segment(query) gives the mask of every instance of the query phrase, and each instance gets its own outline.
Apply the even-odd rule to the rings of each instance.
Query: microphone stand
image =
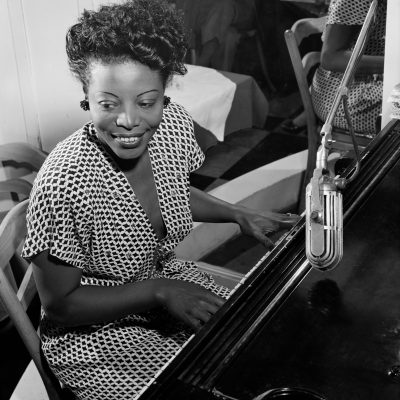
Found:
[[[316,167],[307,189],[306,198],[306,253],[309,261],[316,269],[327,270],[334,268],[341,259],[343,254],[342,209],[342,197],[340,190],[344,189],[347,183],[354,179],[359,170],[359,152],[347,106],[347,95],[357,66],[362,55],[378,4],[378,0],[373,0],[371,4],[346,68],[329,113],[320,133],[321,137],[321,144],[318,150],[316,160]],[[349,179],[331,176],[328,169],[328,158],[334,142],[332,135],[333,119],[342,100],[357,161],[355,171]]]

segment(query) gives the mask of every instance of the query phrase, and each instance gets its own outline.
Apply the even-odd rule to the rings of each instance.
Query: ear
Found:
[[[88,100],[87,99],[86,97],[84,100],[80,101],[80,106],[84,111],[88,111],[90,109]]]
[[[163,105],[164,103],[164,108],[165,108],[169,105],[171,101],[170,97],[166,96],[164,96],[164,100]]]

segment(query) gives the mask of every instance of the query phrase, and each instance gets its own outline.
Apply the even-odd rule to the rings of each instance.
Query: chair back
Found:
[[[27,313],[27,309],[37,292],[36,286],[34,281],[31,264],[23,267],[24,274],[21,281],[15,278],[15,267],[11,268],[10,264],[19,263],[28,263],[18,255],[24,241],[26,233],[26,212],[29,200],[25,200],[13,207],[7,214],[0,225],[0,298],[10,318],[22,339],[38,370],[51,400],[61,400],[61,387],[58,382],[42,359],[40,348],[40,338],[38,333],[35,329]]]
[[[4,167],[11,167],[7,169],[6,178],[17,178],[35,171],[37,172],[40,168],[47,155],[39,149],[27,143],[21,142],[16,142],[12,143],[8,143],[0,145],[0,161]]]
[[[309,171],[314,171],[316,160],[316,153],[319,141],[317,120],[313,106],[309,88],[308,75],[312,68],[316,67],[320,62],[320,52],[314,52],[308,53],[302,58],[300,52],[299,47],[304,39],[314,34],[322,34],[326,21],[326,17],[310,18],[301,19],[295,22],[291,29],[286,30],[284,34],[286,43],[294,71],[306,117],[309,155],[307,160],[306,175],[305,179],[309,179]]]
[[[2,220],[9,209],[17,203],[29,197],[30,192],[32,188],[32,183],[37,173],[44,161],[47,155],[40,150],[26,143],[21,142],[19,143],[9,143],[0,145],[0,221]]]
[[[30,194],[32,188],[32,184],[24,179],[18,178],[12,178],[0,182],[0,196],[2,201],[3,199],[5,203],[1,202],[0,209],[0,222],[3,220],[12,205],[20,201],[22,201],[28,198]]]
[[[313,34],[322,34],[326,24],[327,16],[323,16],[318,18],[304,18],[297,21],[293,24],[290,30],[293,32],[296,43],[299,47],[303,40],[307,38]]]

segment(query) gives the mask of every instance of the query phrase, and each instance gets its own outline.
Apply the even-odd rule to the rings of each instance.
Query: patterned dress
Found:
[[[167,236],[160,241],[127,179],[104,149],[97,137],[93,124],[89,123],[57,145],[47,158],[35,181],[27,216],[28,230],[22,256],[29,258],[45,250],[56,257],[82,270],[81,285],[111,286],[160,277],[184,280],[197,283],[225,297],[229,294],[228,290],[215,284],[210,276],[199,271],[194,262],[178,260],[173,251],[176,246],[192,229],[193,223],[189,201],[189,173],[200,166],[204,157],[194,138],[192,120],[180,106],[172,103],[164,110],[163,120],[149,143],[148,148],[161,211],[167,230]],[[79,399],[107,400],[116,399],[134,399],[165,363],[169,361],[192,334],[164,310],[132,315],[109,323],[69,328],[56,325],[42,312],[41,328],[42,348],[49,365],[61,382],[71,389]]]
[[[382,108],[383,74],[365,75],[357,74],[349,90],[348,98],[349,110],[354,128],[357,133],[368,136],[373,136],[375,132],[376,119],[381,113]],[[337,90],[340,85],[343,75],[342,73],[329,71],[319,67],[314,76],[311,93],[315,112],[321,121],[325,121],[331,108]],[[371,0],[331,0],[326,24],[362,25],[369,9]],[[368,39],[364,54],[369,55],[383,56],[385,44],[386,10],[386,0],[381,0],[378,5],[376,21]],[[342,103],[338,109],[333,122],[333,126],[348,130]],[[353,49],[355,42],[349,47],[349,51]]]

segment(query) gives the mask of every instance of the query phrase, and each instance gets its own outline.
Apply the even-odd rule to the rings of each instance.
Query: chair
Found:
[[[9,209],[18,202],[24,200],[29,196],[34,178],[46,158],[47,154],[27,143],[9,143],[0,145],[0,221],[2,220]]]
[[[294,71],[303,105],[304,111],[306,116],[308,143],[308,156],[305,174],[299,201],[299,211],[303,212],[305,200],[304,199],[305,187],[310,180],[316,165],[316,158],[319,142],[319,131],[322,125],[315,114],[309,88],[308,77],[310,73],[320,62],[321,52],[310,52],[301,57],[299,47],[303,40],[313,34],[322,34],[326,23],[326,16],[317,18],[306,18],[296,21],[290,29],[286,30],[284,35]],[[337,152],[341,156],[352,152],[353,148],[352,142],[349,133],[342,129],[332,128],[332,138],[334,141],[333,150]],[[356,139],[360,149],[365,148],[372,138],[360,135],[356,133]]]
[[[47,155],[47,154],[35,147],[27,143],[21,142],[14,142],[0,145],[0,161],[5,169],[5,178],[19,178],[25,176],[25,177],[35,171],[37,172],[40,168]]]
[[[20,284],[14,279],[13,270],[10,266],[15,263],[27,263],[19,254],[22,245],[26,234],[26,211],[28,204],[28,200],[25,200],[14,206],[7,214],[0,226],[0,298],[25,345],[42,379],[47,391],[50,400],[61,400],[65,398],[60,385],[47,366],[41,356],[40,345],[40,338],[38,333],[35,329],[27,313],[27,310],[37,292],[35,283],[33,278],[32,265],[27,266],[24,271],[26,271]]]
[[[38,149],[26,143],[21,142],[19,143],[9,143],[0,145],[0,223],[13,205],[28,198],[31,190],[34,177],[46,158],[46,154]],[[23,276],[27,267],[26,263],[20,263],[13,266],[13,272],[9,266],[5,272],[10,280],[14,274],[18,278]],[[0,303],[0,322],[6,321],[8,314]]]
[[[16,178],[14,179],[8,179],[4,181],[0,181],[0,194],[5,194],[10,196],[14,201],[14,195],[18,195],[16,199],[17,202],[22,201],[28,198],[32,188],[32,184],[24,179]],[[8,211],[7,207],[2,206],[0,210],[0,222],[3,220]]]

